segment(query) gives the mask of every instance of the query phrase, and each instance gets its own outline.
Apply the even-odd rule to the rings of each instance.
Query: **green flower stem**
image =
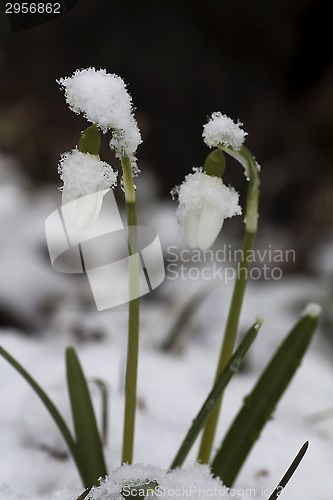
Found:
[[[232,355],[236,338],[241,310],[248,277],[249,263],[249,257],[253,249],[257,230],[258,211],[259,189],[260,182],[258,173],[259,169],[251,153],[243,146],[238,153],[230,148],[222,147],[221,149],[235,158],[244,166],[249,183],[246,207],[245,230],[243,245],[242,258],[237,269],[237,278],[234,289],[222,344],[215,379],[215,383],[227,364]],[[210,458],[222,401],[223,393],[215,406],[208,419],[204,430],[198,455],[198,461],[202,463],[208,463]]]
[[[125,404],[124,423],[123,440],[122,463],[132,463],[133,455],[136,402],[137,373],[138,359],[139,327],[139,298],[133,298],[129,303],[128,338],[126,376],[125,395]],[[139,265],[137,249],[137,224],[136,205],[135,188],[133,178],[131,160],[127,157],[123,157],[121,160],[123,171],[123,179],[124,185],[130,245],[129,251],[131,255],[129,273],[129,288],[131,297],[137,297],[139,289]]]

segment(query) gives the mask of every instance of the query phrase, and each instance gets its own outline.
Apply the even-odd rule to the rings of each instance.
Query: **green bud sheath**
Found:
[[[98,155],[99,153],[101,141],[101,134],[99,130],[96,125],[92,125],[81,132],[79,143],[79,148],[80,152],[84,153],[88,153],[94,155]]]
[[[210,153],[207,157],[204,164],[204,172],[208,175],[215,176],[221,178],[223,175],[225,169],[226,161],[225,156],[221,149],[217,148]]]

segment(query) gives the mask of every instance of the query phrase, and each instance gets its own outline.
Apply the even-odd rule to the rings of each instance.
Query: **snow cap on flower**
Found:
[[[118,156],[126,155],[132,157],[135,153],[137,148],[142,141],[139,129],[133,114],[132,100],[130,95],[127,90],[123,79],[116,75],[107,73],[105,69],[96,70],[95,68],[89,68],[87,69],[78,70],[70,77],[60,78],[58,82],[65,90],[66,101],[71,109],[78,114],[82,113],[88,121],[97,125],[104,133],[111,129],[115,132],[114,136],[110,144],[113,148]]]
[[[87,153],[83,153],[76,149],[63,154],[59,163],[59,171],[60,177],[64,184],[62,190],[62,197],[63,205],[78,198],[95,192],[115,187],[117,178],[117,174],[113,171],[112,167],[105,162],[101,161],[97,155],[91,155]]]
[[[235,123],[232,119],[220,112],[213,112],[207,124],[204,125],[203,138],[207,146],[212,147],[216,147],[219,145],[230,147],[238,151],[241,147],[247,134],[241,127],[243,124],[239,122]]]
[[[67,227],[71,227],[77,230],[82,230],[87,229],[98,216],[102,205],[103,196],[112,188],[116,185],[117,174],[113,170],[111,166],[100,160],[98,155],[92,155],[75,149],[70,152],[63,154],[59,163],[59,174],[64,184],[62,188],[62,205],[65,206],[63,213]]]
[[[178,197],[179,205],[176,213],[183,230],[184,237],[191,248],[199,248],[203,250],[207,249],[213,244],[221,229],[225,218],[229,218],[241,214],[241,208],[238,203],[238,194],[232,187],[228,187],[224,185],[221,178],[205,174],[202,169],[194,168],[194,173],[188,174],[183,183],[172,191],[172,195]]]

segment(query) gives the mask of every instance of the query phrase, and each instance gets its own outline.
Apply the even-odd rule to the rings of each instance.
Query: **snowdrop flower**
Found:
[[[110,147],[115,150],[117,157],[128,156],[135,165],[135,155],[137,148],[142,142],[139,129],[133,113],[132,99],[126,88],[124,81],[117,75],[107,73],[105,69],[97,70],[94,68],[89,68],[76,71],[73,76],[59,79],[58,83],[65,89],[66,100],[71,110],[78,114],[82,113],[88,121],[98,126],[104,133],[109,130],[113,130],[113,136],[110,142]]]
[[[77,230],[83,230],[89,227],[97,217],[101,208],[103,197],[110,189],[116,185],[117,174],[113,170],[111,166],[100,160],[98,155],[80,152],[77,148],[68,153],[64,153],[61,158],[58,169],[60,177],[63,182],[62,193],[62,205],[66,205],[65,213],[66,225]]]
[[[179,206],[176,213],[183,230],[184,237],[191,248],[199,248],[203,250],[210,248],[216,239],[223,225],[224,219],[228,218],[241,214],[241,208],[238,204],[238,194],[232,187],[228,187],[224,185],[221,178],[219,177],[206,174],[202,169],[194,168],[194,173],[189,174],[185,177],[185,181],[172,192],[173,196],[178,196]]]
[[[212,147],[223,146],[232,148],[237,151],[239,151],[244,141],[247,134],[241,127],[243,124],[238,122],[238,123],[233,122],[233,120],[220,112],[214,112],[206,125],[204,125],[203,138],[207,146]]]

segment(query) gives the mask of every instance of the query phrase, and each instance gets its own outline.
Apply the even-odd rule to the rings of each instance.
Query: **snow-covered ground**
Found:
[[[109,436],[105,454],[110,472],[120,465],[124,391],[124,371],[126,348],[127,311],[125,306],[97,313],[90,296],[88,284],[79,278],[54,272],[47,255],[44,231],[44,220],[59,205],[59,195],[53,187],[34,192],[26,187],[24,179],[9,179],[3,174],[5,180],[0,188],[0,314],[3,324],[15,324],[14,328],[0,328],[0,344],[14,356],[40,383],[59,406],[70,424],[70,414],[65,380],[64,349],[69,343],[75,346],[88,378],[100,378],[109,386]],[[167,277],[163,284],[142,301],[137,417],[135,445],[135,462],[163,468],[169,466],[193,418],[200,408],[211,386],[233,283],[222,284],[216,281],[187,324],[176,349],[166,353],[159,348],[181,308],[200,288],[209,285],[205,279],[175,279],[168,269],[171,244],[179,252],[184,248],[170,203],[152,209],[143,205],[141,212],[144,224],[155,228],[159,233],[166,259]],[[303,443],[309,439],[311,446],[281,498],[328,500],[333,498],[333,479],[331,473],[333,454],[333,380],[332,347],[319,331],[306,356],[304,362],[247,460],[236,482],[234,493],[241,497],[267,499]],[[83,490],[77,473],[55,424],[31,388],[4,359],[0,359],[0,482],[0,499],[12,500],[23,497],[36,498],[38,494],[50,499],[56,490],[68,489],[74,493],[60,494],[54,498],[73,498]],[[241,322],[241,331],[247,329],[258,315],[264,317],[264,324],[243,368],[226,390],[216,446],[267,362],[307,302],[322,302],[329,289],[329,281],[319,278],[298,277],[255,281],[248,286]],[[98,390],[91,384],[96,410],[100,417],[100,400]],[[196,460],[196,445],[185,463],[185,468],[191,467]],[[201,264],[190,264],[199,269]]]

